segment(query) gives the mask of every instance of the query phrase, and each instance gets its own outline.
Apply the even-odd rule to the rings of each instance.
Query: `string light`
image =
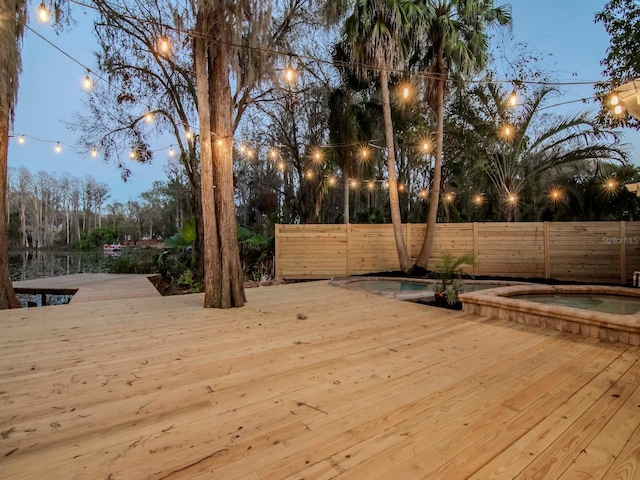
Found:
[[[322,163],[323,159],[323,157],[322,153],[320,149],[316,149],[313,153],[313,159],[314,163],[318,164]]]
[[[287,66],[285,69],[284,74],[285,81],[288,83],[293,83],[296,79],[296,73],[295,69],[291,66]]]
[[[422,143],[422,148],[423,152],[428,153],[431,151],[431,144],[429,141],[425,140]]]
[[[620,100],[618,95],[616,94],[618,93],[613,93],[611,96],[609,101],[610,105],[615,107],[615,106],[619,104]]]
[[[49,21],[50,17],[50,15],[49,11],[43,1],[39,6],[38,11],[38,17],[40,21],[45,23]]]
[[[20,144],[24,144],[25,142],[25,137],[26,136],[22,135],[18,138],[18,143]]]
[[[357,180],[353,179],[349,182],[351,188],[357,188],[358,184]]]
[[[474,206],[479,207],[483,206],[485,202],[485,199],[484,194],[480,193],[476,194],[475,194],[473,198],[473,202]]]
[[[185,131],[185,136],[187,140],[191,140],[193,136],[193,134],[188,130]]]
[[[174,157],[175,153],[174,149],[172,148],[174,147],[170,147],[168,151],[168,156],[170,157]]]
[[[278,151],[274,148],[272,148],[269,152],[269,158],[273,159],[274,160],[278,158]]]
[[[281,162],[278,162],[277,167],[280,171],[284,171],[286,167],[285,163],[283,161],[279,161]]]
[[[518,96],[516,91],[515,90],[509,95],[508,100],[508,105],[512,107],[514,107],[518,105]]]
[[[447,192],[446,194],[445,192],[443,199],[445,203],[449,203],[453,202],[454,198],[454,194],[451,192]]]
[[[428,191],[425,189],[421,189],[419,195],[422,199],[426,199],[428,195]]]
[[[360,151],[360,155],[362,160],[367,160],[369,155],[369,149],[366,147],[362,147]]]
[[[314,174],[313,170],[307,170],[305,173],[305,177],[308,179],[313,179],[314,175]]]
[[[405,185],[403,184],[399,184],[398,187],[398,191],[400,192],[404,192],[405,190]]]
[[[96,158],[98,155],[98,150],[95,148],[94,148],[90,150],[90,155],[92,158]]]
[[[402,97],[404,100],[408,100],[411,94],[411,90],[409,85],[407,84],[406,84],[402,86]]]
[[[57,153],[61,153],[62,149],[61,144],[58,142],[57,142],[54,148],[55,152]]]
[[[329,186],[335,186],[337,182],[337,181],[336,177],[332,176],[331,175],[328,179]]]
[[[614,114],[619,115],[623,113],[623,107],[620,105],[616,105],[613,110]]]
[[[610,192],[612,192],[616,190],[618,186],[618,183],[615,178],[611,177],[610,177],[606,179],[603,185],[605,189],[609,191]]]
[[[552,188],[549,192],[549,197],[552,202],[556,203],[563,199],[562,198],[562,193],[560,189],[558,188]]]
[[[137,155],[135,150],[132,149],[129,154],[129,158],[132,160],[136,159]]]
[[[506,197],[507,202],[513,205],[515,205],[517,204],[519,199],[517,194],[513,193],[508,193]]]
[[[89,75],[86,75],[83,81],[83,88],[86,90],[90,90],[93,86],[93,82]]]
[[[367,186],[370,191],[375,189],[375,183],[371,181],[368,181],[367,184]]]
[[[252,159],[254,156],[254,151],[252,149],[248,148],[246,150],[246,156],[248,159]]]
[[[216,144],[218,147],[222,147],[224,143],[222,139],[220,138],[216,140]]]
[[[169,41],[168,37],[164,35],[158,38],[157,45],[158,50],[162,55],[166,56],[170,53],[171,49],[171,45]]]

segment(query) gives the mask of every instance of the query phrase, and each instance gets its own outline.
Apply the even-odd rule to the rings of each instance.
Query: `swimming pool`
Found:
[[[344,278],[331,279],[330,284],[350,289],[355,289],[362,290],[402,300],[433,300],[433,291],[434,279],[426,279],[399,277],[348,277]],[[493,288],[519,284],[519,282],[484,280],[464,280],[464,292],[470,292]]]

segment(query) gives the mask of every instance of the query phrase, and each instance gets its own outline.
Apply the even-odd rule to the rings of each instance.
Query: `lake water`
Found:
[[[100,250],[85,252],[74,251],[70,252],[50,251],[37,251],[9,252],[9,261],[10,273],[12,281],[21,281],[39,278],[59,276],[81,273],[108,273],[110,269],[110,259]]]

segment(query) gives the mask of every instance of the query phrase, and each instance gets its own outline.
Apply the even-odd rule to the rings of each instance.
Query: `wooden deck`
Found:
[[[249,289],[245,308],[221,311],[202,308],[203,295],[164,297],[130,288],[134,297],[75,301],[68,305],[0,312],[0,479],[226,479],[392,479],[640,479],[640,352],[638,348],[408,303],[313,282]],[[100,290],[112,291],[106,278]]]

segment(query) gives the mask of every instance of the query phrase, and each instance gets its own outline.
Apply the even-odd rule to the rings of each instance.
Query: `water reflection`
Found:
[[[109,273],[111,260],[104,255],[102,250],[84,252],[72,251],[68,252],[54,251],[36,251],[9,252],[9,261],[10,273],[12,281],[20,281],[39,278],[68,275],[80,273]]]

